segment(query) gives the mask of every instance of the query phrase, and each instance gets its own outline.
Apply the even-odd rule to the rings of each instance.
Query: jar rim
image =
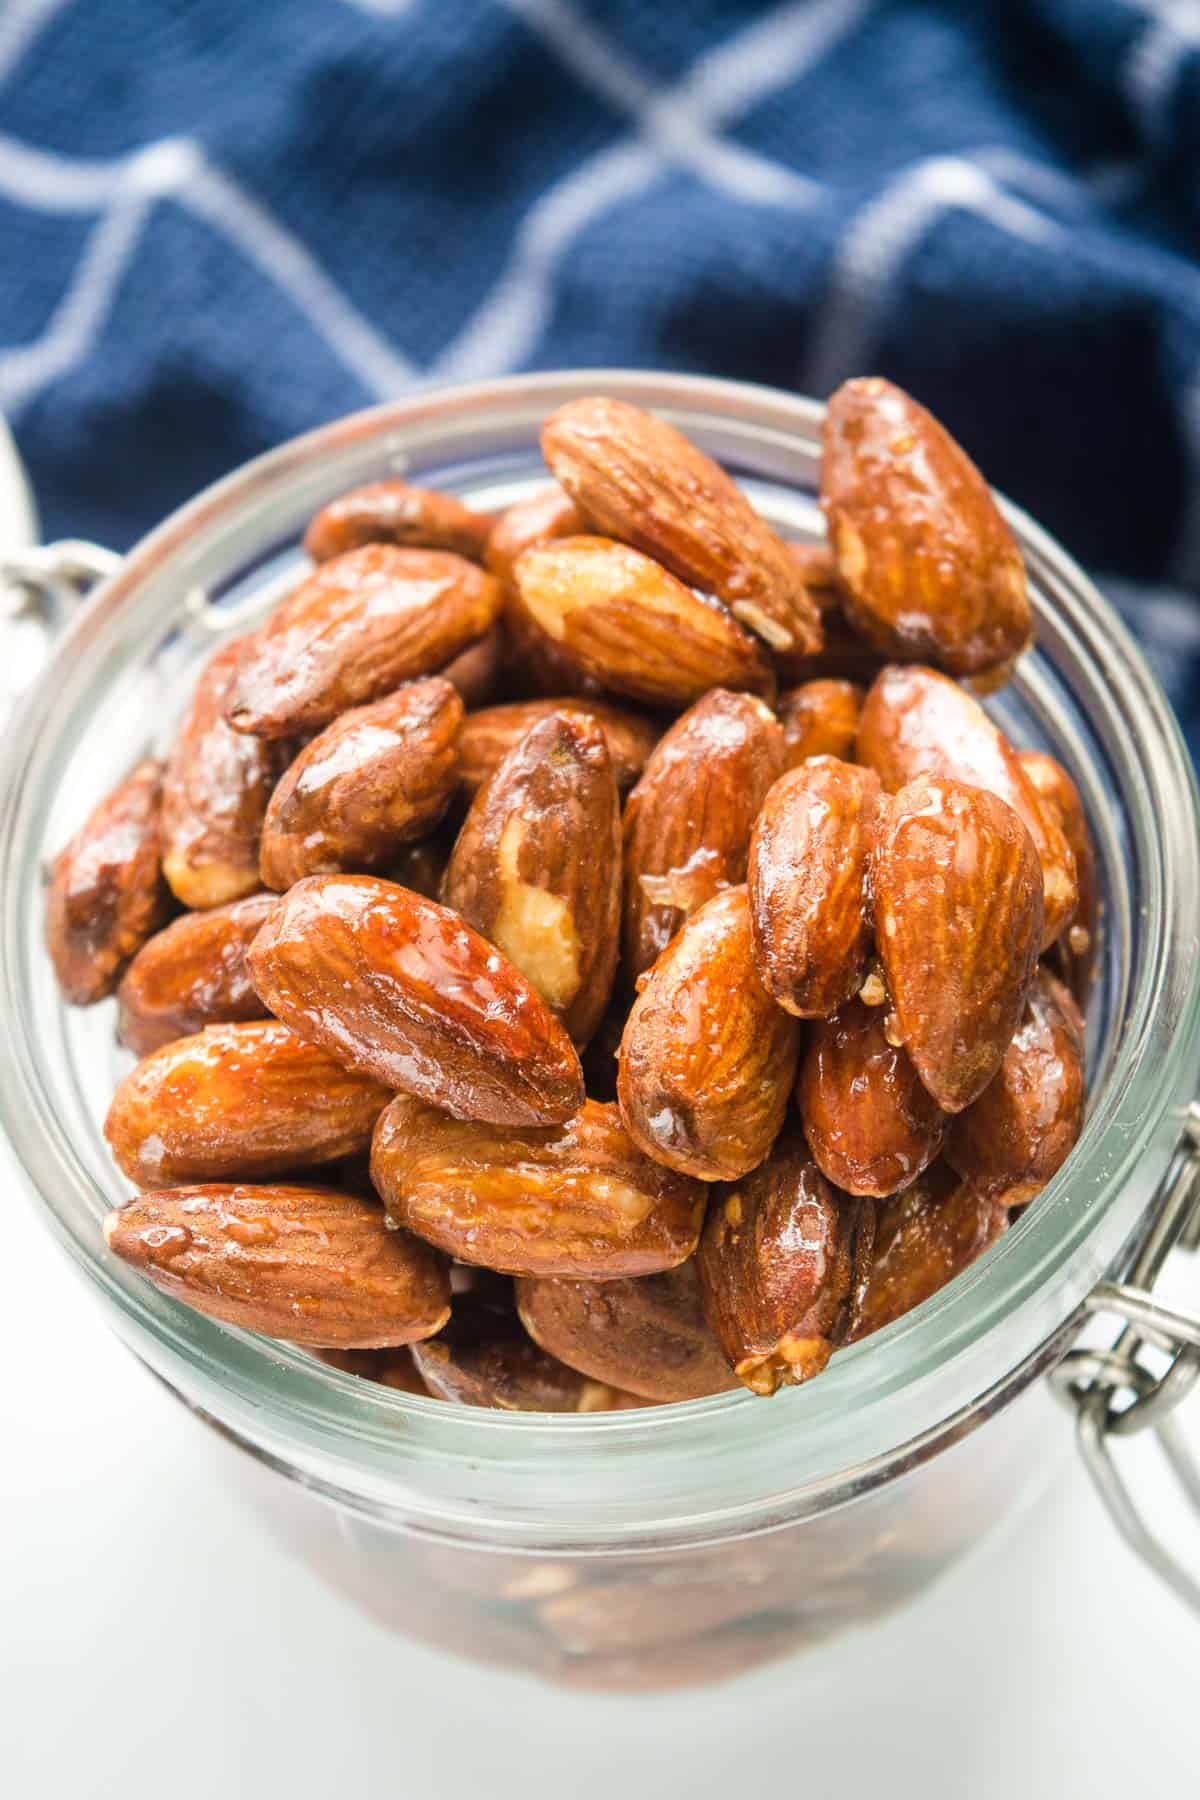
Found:
[[[111,1305],[117,1330],[192,1403],[252,1447],[365,1513],[394,1513],[437,1533],[585,1547],[599,1537],[739,1532],[844,1499],[908,1467],[1026,1384],[1055,1355],[1087,1292],[1136,1229],[1173,1149],[1175,1111],[1190,1095],[1200,1030],[1200,977],[1187,910],[1200,890],[1200,816],[1191,764],[1168,703],[1131,637],[1074,560],[1017,508],[1003,502],[1038,588],[1054,596],[1054,629],[1071,635],[1091,672],[1087,703],[1110,714],[1110,742],[1139,804],[1129,825],[1144,887],[1144,952],[1122,1017],[1122,1036],[1072,1157],[1032,1208],[981,1261],[915,1311],[837,1356],[820,1380],[779,1396],[771,1407],[741,1393],[639,1412],[582,1416],[488,1413],[403,1395],[318,1364],[306,1354],[205,1320],[113,1264],[96,1232],[90,1242],[68,1216],[65,1183],[77,1201],[96,1198],[29,1055],[28,1019],[0,1042],[0,1120],[59,1240]],[[19,850],[33,816],[40,732],[65,729],[58,671],[64,660],[131,650],[127,619],[153,582],[187,582],[192,544],[236,525],[248,545],[256,512],[268,496],[337,490],[339,478],[366,454],[419,455],[492,418],[525,432],[562,401],[600,390],[664,412],[686,428],[702,417],[733,442],[771,440],[784,460],[819,433],[820,403],[742,382],[599,368],[513,377],[417,395],[332,422],[259,457],[189,501],[142,541],[90,600],[23,707],[0,777],[0,987],[10,1021],[21,1021],[20,959],[27,941]],[[753,1466],[752,1491],[735,1479],[701,1512],[691,1491],[672,1491],[669,1470],[711,1455]],[[534,1516],[515,1491],[556,1457],[572,1468]],[[476,1498],[427,1483],[433,1467],[476,1471]],[[648,1489],[635,1472],[651,1456],[658,1474]],[[1169,1053],[1163,1054],[1163,1008],[1170,1012]]]

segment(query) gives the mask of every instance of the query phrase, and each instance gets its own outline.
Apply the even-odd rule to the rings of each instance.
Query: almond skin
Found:
[[[333,500],[316,514],[305,533],[304,548],[316,563],[322,563],[368,544],[378,543],[445,550],[481,562],[494,525],[493,517],[473,511],[451,495],[411,485],[399,478],[389,478],[361,486]]]
[[[477,793],[450,858],[443,887],[443,901],[510,958],[562,1020],[576,1045],[587,1043],[607,1009],[615,976],[619,944],[621,892],[620,803],[604,733],[598,720],[554,712],[531,728]]]
[[[639,1147],[666,1166],[705,1180],[734,1180],[764,1160],[782,1125],[794,1079],[799,1046],[799,1024],[775,1005],[760,982],[754,964],[746,889],[738,886],[714,897],[689,920],[648,973],[625,1027],[618,1063],[618,1098],[625,1127]]]
[[[576,1412],[597,1410],[589,1404],[595,1385],[537,1345],[526,1332],[514,1308],[510,1293],[505,1304],[494,1292],[485,1290],[455,1297],[450,1320],[437,1335],[413,1347],[411,1354],[417,1370],[433,1397],[465,1405],[512,1411]]]
[[[986,1251],[1008,1228],[1008,1214],[1004,1201],[955,1178],[944,1164],[935,1164],[913,1187],[880,1204],[874,1250],[859,1322],[852,1335],[856,1341],[895,1321],[932,1296]]]
[[[212,1024],[250,1022],[267,1014],[252,984],[247,957],[248,948],[278,899],[274,893],[257,894],[205,912],[184,914],[150,939],[132,960],[118,988],[118,1040],[140,1056]]]
[[[551,471],[596,529],[644,551],[689,585],[716,596],[738,620],[777,650],[816,651],[821,641],[819,615],[793,557],[723,469],[673,426],[633,405],[601,396],[569,402],[548,418],[542,430],[542,450]]]
[[[403,843],[426,836],[441,820],[457,787],[457,745],[465,710],[457,691],[448,680],[437,678],[410,683],[381,700],[344,713],[300,751],[274,790],[264,821],[259,867],[264,885],[282,892],[309,874],[372,869],[386,862]]]
[[[606,538],[583,536],[537,545],[520,555],[513,573],[521,604],[536,625],[604,688],[677,711],[689,705],[715,686],[769,693],[774,679],[759,644],[718,604],[700,596],[638,550]]]
[[[441,677],[451,682],[458,692],[465,708],[472,709],[486,707],[499,697],[504,678],[506,644],[501,624],[497,623],[481,638],[471,644],[438,671]]]
[[[810,681],[789,690],[780,696],[777,709],[785,740],[789,767],[796,767],[812,757],[827,755],[846,761],[853,760],[864,690],[858,683],[849,680],[824,678]]]
[[[508,507],[495,522],[488,541],[485,559],[486,567],[502,583],[511,585],[516,561],[525,550],[553,539],[583,535],[588,531],[587,521],[568,495],[556,483]]]
[[[1010,660],[1031,643],[1033,622],[1021,552],[985,481],[960,446],[926,410],[900,389],[878,377],[848,381],[831,396],[824,423],[820,489],[847,613],[853,625],[885,655],[934,662],[956,674],[974,674]]]
[[[585,1098],[578,1057],[563,1027],[523,975],[457,915],[415,893],[370,876],[311,876],[290,889],[256,939],[249,956],[256,988],[270,1011],[344,1064],[395,1089],[417,1094],[454,1115],[513,1125],[549,1125],[570,1118]]]
[[[660,722],[644,714],[599,700],[567,696],[538,698],[489,707],[467,715],[459,742],[459,778],[463,787],[473,795],[507,755],[534,725],[558,712],[574,718],[592,718],[602,727],[618,788],[624,792],[637,780],[663,731]]]
[[[728,1362],[741,1382],[757,1394],[771,1396],[781,1385],[798,1384],[819,1373],[856,1327],[874,1236],[874,1211],[870,1204],[835,1192],[823,1178],[797,1133],[779,1142],[769,1160],[734,1186],[714,1193],[696,1262],[705,1312]]]
[[[1012,745],[975,698],[956,682],[928,668],[890,666],[882,671],[867,694],[860,719],[855,760],[875,770],[886,790],[892,793],[922,775],[945,777],[991,791],[1013,808],[1029,830],[1042,865],[1045,909],[1042,948],[1047,948],[1071,922],[1078,900],[1075,858],[1056,814],[1043,801]]]
[[[320,730],[341,712],[382,697],[405,682],[432,673],[489,630],[498,615],[502,592],[494,579],[452,552],[369,544],[325,563],[274,609],[253,639],[227,695],[226,716],[237,731],[269,739]]]
[[[152,1051],[117,1087],[105,1124],[105,1133],[118,1166],[136,1186],[162,1188],[189,1182],[268,1177],[352,1155],[368,1145],[375,1122],[389,1098],[387,1090],[364,1076],[352,1074],[321,1049],[300,1039],[282,1023],[271,1021],[216,1025]]]
[[[385,1110],[376,1129],[371,1164],[373,1181],[392,1219],[461,1261],[519,1275],[562,1276],[601,1280],[649,1274],[675,1267],[694,1252],[703,1218],[704,1191],[699,1184],[663,1168],[642,1154],[626,1135],[615,1107],[589,1101],[564,1127],[547,1130],[506,1130],[458,1121],[402,1094]]]
[[[557,1279],[520,1279],[517,1284],[517,1309],[531,1337],[564,1363],[605,1384],[659,1402],[680,1402],[737,1387],[703,1313],[694,1257],[673,1270],[657,1275],[598,1283]]]
[[[777,1005],[800,1017],[825,1018],[837,1011],[861,986],[871,945],[866,885],[880,799],[879,779],[873,772],[822,755],[785,774],[769,791],[753,830],[748,861],[748,890],[757,972]]]
[[[325,1186],[219,1184],[183,1186],[142,1196],[106,1218],[104,1232],[110,1250],[169,1295],[224,1323],[301,1344],[343,1348],[396,1346],[439,1331],[449,1315],[449,1284],[444,1265],[425,1244],[389,1228],[378,1205]]]
[[[262,828],[271,794],[290,757],[290,745],[247,739],[230,728],[223,713],[251,641],[243,638],[221,646],[206,664],[170,750],[163,779],[162,810],[163,871],[170,886],[184,906],[195,909],[215,907],[246,896],[259,888],[259,848]]]
[[[920,1081],[905,1051],[887,1041],[885,1008],[869,1008],[855,998],[833,1018],[813,1023],[801,1063],[797,1086],[797,1102],[803,1129],[815,1161],[830,1182],[849,1193],[883,1197],[909,1186],[941,1152],[947,1120]]]
[[[1084,1021],[1069,990],[1043,967],[1034,980],[1021,1024],[1006,1051],[999,1072],[975,1102],[955,1119],[946,1146],[946,1159],[957,1172],[977,1188],[1003,1193],[1006,1206],[1025,1204],[1041,1192],[1069,1155],[1082,1130],[1085,1102]]]
[[[786,764],[782,730],[762,700],[718,689],[708,694],[680,717],[656,746],[626,806],[624,821],[625,874],[623,944],[628,972],[635,977],[651,965],[692,912],[722,889],[744,881],[752,827],[763,802]]]
[[[1044,806],[1059,822],[1074,857],[1078,902],[1071,920],[1054,944],[1051,955],[1059,972],[1081,1007],[1086,1004],[1091,987],[1100,937],[1100,902],[1098,868],[1094,843],[1078,789],[1066,769],[1055,758],[1044,752],[1025,750],[1017,754],[1023,770],[1041,798]]]
[[[1035,971],[1042,920],[1041,872],[1031,838],[1014,811],[990,792],[944,779],[924,777],[899,791],[886,810],[877,840],[873,868],[877,944],[894,1010],[895,1030],[923,1083],[944,1111],[958,1113],[976,1099],[996,1073],[1020,1019]]]
[[[170,902],[160,869],[160,830],[161,764],[148,758],[137,765],[96,807],[53,862],[46,899],[45,937],[60,989],[67,1000],[76,1005],[90,1005],[111,993],[125,964],[164,921]]]

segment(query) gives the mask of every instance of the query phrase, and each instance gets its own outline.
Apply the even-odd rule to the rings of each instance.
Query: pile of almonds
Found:
[[[311,1347],[337,1366],[412,1392],[505,1409],[599,1410],[700,1397],[742,1384],[762,1395],[820,1372],[832,1353],[925,1300],[990,1245],[1057,1171],[1079,1134],[1084,1106],[1083,1017],[1097,930],[1094,856],[1078,792],[1052,757],[1015,748],[980,704],[1030,642],[1032,623],[1020,553],[980,474],[934,418],[886,381],[847,383],[829,405],[820,478],[829,546],[792,546],[779,539],[724,471],[667,423],[611,398],[572,401],[546,420],[541,442],[556,485],[492,519],[444,495],[387,479],[335,500],[312,521],[304,543],[316,567],[251,636],[222,646],[207,664],[164,763],[139,763],[56,859],[48,899],[48,944],[64,995],[80,1005],[117,993],[120,1041],[143,1058],[118,1087],[105,1126],[115,1159],[139,1194],[105,1221],[109,1248],[164,1290],[217,1319]]]

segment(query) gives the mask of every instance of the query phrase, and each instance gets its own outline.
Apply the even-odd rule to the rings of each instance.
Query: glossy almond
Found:
[[[140,1056],[212,1024],[247,1022],[265,1017],[267,1013],[252,984],[247,957],[248,947],[278,899],[274,893],[260,893],[221,907],[181,916],[151,938],[132,960],[118,988],[118,1040]]]
[[[578,1277],[595,1281],[649,1274],[675,1267],[694,1252],[703,1217],[704,1189],[642,1155],[623,1129],[615,1107],[590,1101],[564,1126],[544,1131],[501,1129],[455,1120],[403,1094],[385,1110],[375,1131],[371,1176],[392,1218],[461,1261],[519,1275]]]
[[[784,733],[789,767],[796,767],[811,757],[826,755],[845,761],[853,760],[864,690],[858,683],[843,679],[824,678],[810,681],[789,690],[780,696],[777,711]]]
[[[160,822],[161,764],[149,759],[140,762],[96,807],[53,862],[46,898],[45,937],[60,989],[72,1004],[89,1005],[111,993],[125,964],[163,921],[170,902],[160,869]]]
[[[446,866],[453,841],[443,829],[437,836],[401,846],[378,873],[389,881],[433,900],[439,900]]]
[[[608,1409],[591,1405],[597,1385],[538,1346],[525,1330],[509,1297],[506,1305],[492,1293],[470,1293],[454,1298],[450,1320],[437,1335],[412,1348],[413,1363],[433,1396],[460,1404],[504,1411],[577,1412]]]
[[[1066,1160],[1082,1129],[1085,1101],[1083,1018],[1069,990],[1043,967],[1032,984],[1023,1019],[1006,1051],[999,1072],[975,1102],[955,1119],[946,1144],[946,1160],[977,1187],[1003,1193],[1006,1206],[1025,1204],[1039,1193]]]
[[[959,1275],[1002,1235],[1009,1225],[1006,1202],[955,1178],[943,1164],[935,1164],[913,1187],[880,1204],[874,1250],[859,1322],[852,1336],[857,1340],[899,1319]]]
[[[871,771],[822,755],[788,772],[770,789],[754,827],[748,861],[748,891],[757,971],[776,1004],[799,1017],[828,1018],[857,991],[864,975],[871,942],[867,880],[880,800],[879,778]]]
[[[493,578],[453,552],[370,544],[325,563],[274,609],[254,638],[227,696],[226,715],[239,732],[271,738],[318,730],[343,711],[381,697],[404,683],[436,671],[489,630],[499,611],[502,590]]]
[[[471,510],[452,495],[412,485],[400,478],[389,478],[361,486],[333,500],[316,514],[305,533],[304,548],[317,564],[366,545],[376,543],[447,550],[477,561],[481,560],[494,525],[493,517]]]
[[[618,788],[624,791],[636,781],[662,732],[661,723],[646,714],[598,700],[567,696],[510,702],[467,714],[459,742],[459,780],[472,795],[532,727],[556,713],[595,720],[603,731]]]
[[[417,1370],[408,1346],[399,1346],[389,1349],[341,1349],[325,1347],[314,1349],[313,1354],[326,1365],[401,1392],[430,1397],[430,1391]]]
[[[952,680],[928,668],[890,666],[882,671],[866,696],[859,726],[855,760],[875,770],[886,790],[893,792],[922,775],[941,776],[989,790],[1013,808],[1029,830],[1042,866],[1044,889],[1043,950],[1059,936],[1073,918],[1078,898],[1074,855],[1055,812],[1045,804],[1011,743],[972,694]]]
[[[713,1195],[696,1263],[705,1312],[730,1367],[744,1384],[759,1395],[773,1395],[781,1385],[798,1384],[819,1373],[856,1326],[874,1237],[874,1209],[869,1203],[835,1192],[823,1178],[797,1133],[779,1142],[768,1161],[731,1187]]]
[[[461,697],[448,680],[435,678],[407,684],[382,700],[343,713],[300,752],[274,790],[263,825],[260,865],[263,884],[281,892],[309,874],[373,869],[388,861],[403,843],[431,833],[446,810],[457,786],[458,741],[464,713]]]
[[[203,909],[222,905],[250,894],[260,887],[259,854],[262,827],[271,793],[290,756],[290,745],[248,739],[230,728],[224,715],[232,684],[236,681],[251,640],[243,638],[221,646],[203,669],[167,758],[162,791],[163,872],[177,898],[188,908]]]
[[[449,1313],[449,1284],[443,1264],[427,1246],[404,1233],[390,1230],[379,1206],[326,1186],[218,1184],[185,1186],[142,1196],[106,1218],[104,1232],[110,1250],[171,1296],[222,1322],[300,1344],[350,1348],[400,1345],[429,1335],[442,1327]]]
[[[820,488],[846,610],[854,626],[886,655],[932,661],[957,674],[971,674],[1009,661],[1032,641],[1033,623],[1020,549],[984,480],[963,450],[926,409],[890,382],[868,377],[847,382],[831,397],[824,422]]]
[[[603,687],[654,704],[681,710],[715,686],[765,693],[774,685],[768,662],[756,640],[717,603],[699,595],[638,550],[606,538],[586,536],[553,541],[527,550],[518,560],[513,574],[521,604],[537,626]]]
[[[650,966],[690,914],[720,890],[744,881],[752,826],[769,791],[786,765],[782,730],[764,702],[750,696],[715,689],[689,709],[659,741],[627,803],[624,818],[625,875],[623,941],[628,972],[635,976]]]
[[[488,541],[485,559],[488,570],[505,584],[511,583],[515,564],[520,555],[534,545],[558,538],[582,535],[588,531],[588,523],[569,496],[556,483],[512,505],[496,519]]]
[[[516,1125],[546,1125],[570,1118],[584,1099],[578,1056],[560,1023],[524,976],[455,913],[411,891],[367,875],[308,877],[288,891],[256,939],[249,956],[255,985],[270,1011],[348,1066],[460,1116]]]
[[[945,1112],[959,1112],[976,1099],[996,1073],[1020,1018],[1036,968],[1042,920],[1041,872],[1030,836],[1012,808],[986,790],[939,778],[924,777],[901,790],[887,807],[877,840],[873,870],[877,944],[894,1010],[895,1030],[921,1080]]]
[[[635,1279],[600,1282],[527,1278],[517,1282],[517,1305],[528,1333],[556,1358],[600,1382],[658,1402],[678,1402],[724,1391],[737,1385],[726,1364],[702,1310],[695,1257],[671,1271]]]
[[[646,1153],[671,1168],[708,1180],[734,1180],[761,1163],[782,1126],[795,1074],[800,1026],[773,1003],[755,972],[746,889],[738,886],[714,897],[689,920],[647,975],[624,1030],[618,1065],[618,1096],[623,1120],[632,1138]]]
[[[828,1181],[847,1192],[871,1196],[888,1195],[909,1186],[940,1153],[947,1119],[922,1084],[905,1050],[888,1042],[885,1007],[868,1007],[855,998],[833,1018],[814,1023],[808,1035],[797,1084],[797,1101],[801,1121],[812,1155]]]
[[[501,624],[497,622],[477,641],[469,645],[438,671],[439,675],[452,683],[461,697],[464,707],[472,709],[487,707],[500,697],[505,678],[506,642]]]
[[[340,1159],[364,1148],[389,1095],[378,1083],[352,1072],[275,1020],[210,1026],[195,1035],[174,1041],[147,1055],[117,1088],[105,1122],[105,1132],[117,1164],[133,1183],[150,1189],[190,1182],[262,1178]]]
[[[1024,772],[1062,828],[1074,858],[1078,901],[1070,922],[1057,939],[1051,953],[1060,974],[1081,1006],[1087,1003],[1099,948],[1100,930],[1100,900],[1098,867],[1094,842],[1079,791],[1065,767],[1048,753],[1027,750],[1017,753]]]
[[[603,728],[593,717],[555,712],[531,727],[477,793],[449,860],[443,888],[443,900],[502,951],[556,1012],[577,1044],[587,1043],[609,1005],[619,949],[621,890],[620,802]]]
[[[544,422],[542,450],[554,475],[597,530],[644,550],[689,585],[718,597],[737,619],[777,650],[816,650],[820,644],[819,615],[793,557],[723,469],[673,426],[631,404],[603,397],[591,397],[567,403]]]

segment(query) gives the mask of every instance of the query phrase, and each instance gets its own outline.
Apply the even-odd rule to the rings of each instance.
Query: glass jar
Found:
[[[1042,1378],[1076,1340],[1094,1288],[1145,1244],[1196,1087],[1200,994],[1196,954],[1200,851],[1192,770],[1167,704],[1132,641],[1080,570],[1031,521],[1008,509],[1029,564],[1039,644],[990,707],[1020,742],[1050,748],[1079,782],[1098,849],[1105,923],[1090,1037],[1091,1111],[1076,1152],[1043,1195],[980,1262],[909,1316],[837,1356],[820,1379],[766,1403],[743,1394],[609,1415],[516,1415],[461,1409],[382,1388],[318,1364],[306,1353],[218,1325],[161,1295],[104,1251],[98,1220],[128,1192],[108,1157],[100,1122],[125,1060],[114,1044],[111,1002],[82,1012],[61,1005],[42,946],[42,872],[49,856],[137,755],[163,747],[184,694],[216,640],[245,630],[302,572],[299,536],[315,508],[347,487],[394,472],[498,507],[545,482],[536,436],[545,413],[583,392],[607,391],[664,413],[738,475],[757,506],[788,536],[818,535],[815,484],[821,410],[816,404],[752,386],[622,371],[524,377],[404,401],[338,422],[265,456],[198,497],[135,549],[83,608],[11,731],[0,804],[2,890],[0,1114],[47,1223],[102,1300],[114,1328],[186,1404],[248,1453],[237,1461],[257,1503],[323,1573],[396,1628],[465,1653],[585,1686],[621,1687],[716,1679],[876,1615],[922,1588],[1036,1491],[1066,1426]]]

